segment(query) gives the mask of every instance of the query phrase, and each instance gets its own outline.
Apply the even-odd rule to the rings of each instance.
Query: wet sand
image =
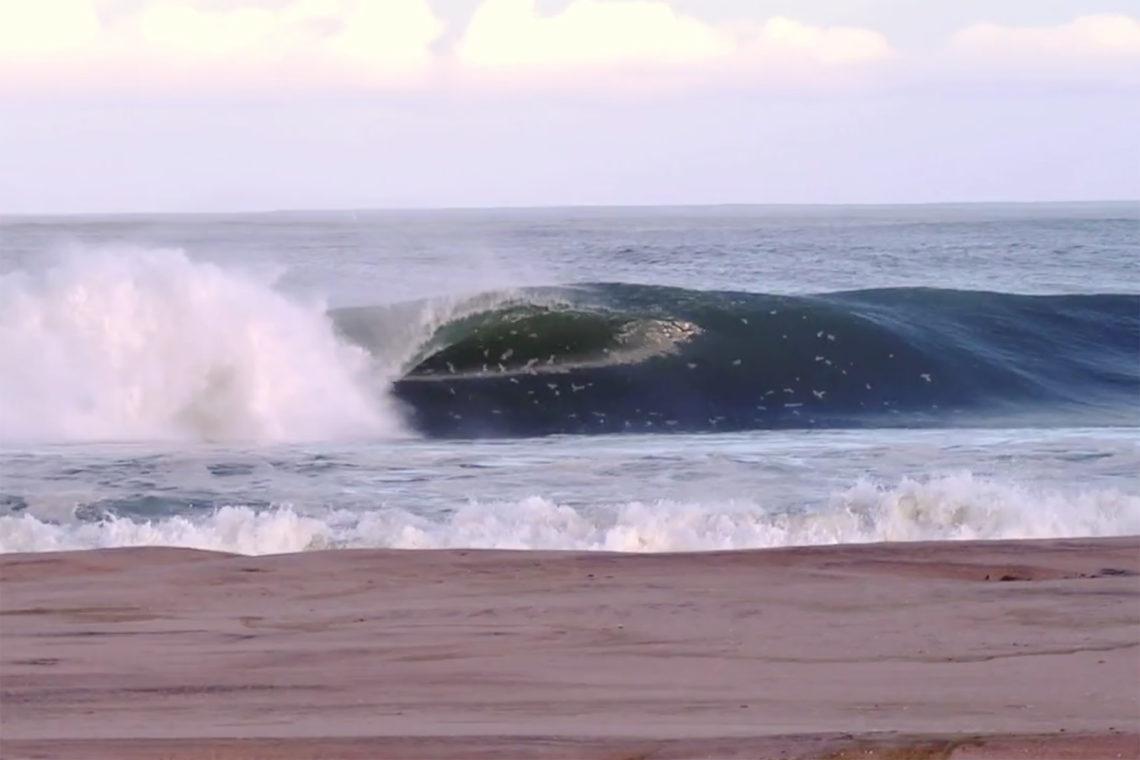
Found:
[[[1140,758],[1140,537],[1046,541],[901,544],[663,555],[463,551],[340,551],[258,557],[158,548],[3,556],[0,562],[0,756],[6,758],[574,758],[1096,758]]]

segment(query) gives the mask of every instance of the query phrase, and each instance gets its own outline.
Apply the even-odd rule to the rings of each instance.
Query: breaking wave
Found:
[[[613,284],[545,288],[329,311],[323,303],[289,297],[270,278],[194,260],[177,251],[102,249],[79,252],[46,271],[0,273],[0,442],[179,439],[280,441],[389,436],[407,431],[429,436],[454,437],[835,427],[962,425],[979,416],[1030,418],[1066,413],[1082,425],[1140,423],[1140,294],[1036,296],[914,288],[787,296]]]
[[[1136,424],[1140,419],[1140,296],[1111,294],[1038,296],[916,288],[871,290],[804,296],[698,291],[652,286],[603,284],[536,290],[515,296],[523,303],[508,303],[442,325],[392,389],[409,406],[409,424],[424,434],[442,436],[526,435],[782,428],[957,425],[968,419],[1037,416],[1065,414],[1083,424]]]
[[[866,480],[832,494],[825,504],[805,505],[803,511],[774,513],[747,499],[712,502],[628,502],[577,508],[538,496],[513,502],[468,502],[443,515],[428,517],[397,509],[304,512],[285,506],[262,509],[240,506],[223,507],[203,516],[174,516],[151,520],[114,517],[52,519],[31,508],[24,513],[0,516],[0,552],[22,552],[152,545],[189,547],[247,554],[287,553],[332,548],[474,548],[648,552],[691,551],[893,541],[1041,538],[1140,534],[1140,497],[1107,488],[1072,494],[985,479],[966,473],[927,479],[904,479],[891,485]]]
[[[0,273],[0,436],[0,440],[109,440],[179,438],[203,440],[293,440],[394,433],[401,425],[385,398],[371,391],[383,369],[362,349],[338,338],[321,303],[305,303],[279,293],[270,278],[191,260],[178,251],[103,249],[82,251],[41,272]]]

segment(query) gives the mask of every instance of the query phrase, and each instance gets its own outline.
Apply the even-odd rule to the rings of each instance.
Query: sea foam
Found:
[[[1140,534],[1140,497],[1108,488],[1069,493],[986,479],[964,473],[923,479],[906,479],[887,485],[866,480],[832,493],[827,502],[777,514],[748,499],[711,502],[626,502],[586,507],[565,505],[540,496],[513,501],[470,501],[438,516],[417,515],[400,509],[302,511],[286,505],[265,509],[231,505],[197,517],[179,516],[147,521],[111,517],[95,521],[53,518],[32,506],[23,514],[0,517],[0,552],[15,552],[153,545],[190,547],[246,554],[287,553],[334,548],[393,548],[412,549],[473,548],[647,552],[692,551],[894,541],[1042,538]]]
[[[190,259],[180,251],[117,248],[79,250],[43,271],[0,273],[0,438],[0,442],[33,440],[70,441],[145,439],[242,440],[299,440],[399,433],[400,424],[386,397],[387,378],[371,376],[380,371],[364,350],[340,340],[322,304],[290,298],[275,288],[271,278]]]

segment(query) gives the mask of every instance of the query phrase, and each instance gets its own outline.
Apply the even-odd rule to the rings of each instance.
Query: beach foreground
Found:
[[[637,758],[1132,758],[1140,756],[1140,537],[1092,539],[870,545],[662,555],[471,551],[349,550],[252,557],[158,547],[0,557],[0,754],[5,758]]]

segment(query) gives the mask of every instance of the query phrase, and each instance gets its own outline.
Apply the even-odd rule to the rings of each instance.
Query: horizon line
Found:
[[[0,212],[0,220],[28,218],[174,216],[256,216],[320,214],[345,214],[473,212],[574,211],[698,209],[708,210],[723,209],[864,209],[960,207],[1100,206],[1140,205],[1140,197],[1134,198],[1063,200],[989,200],[872,202],[720,202],[698,203],[624,203],[620,204],[586,203],[575,204],[431,205],[352,206],[334,207],[290,207],[232,210],[133,210]]]

